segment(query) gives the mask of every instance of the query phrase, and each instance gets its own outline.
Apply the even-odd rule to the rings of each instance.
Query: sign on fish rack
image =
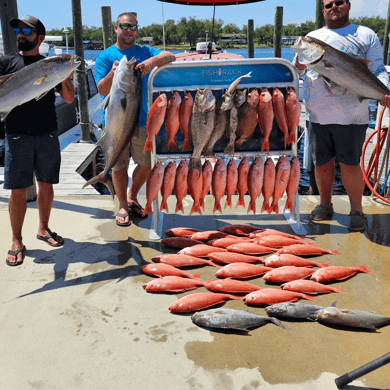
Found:
[[[239,107],[251,98],[261,100],[263,95],[262,91],[270,92],[269,98],[273,93],[280,94],[284,108],[284,100],[292,90],[298,96],[299,88],[299,77],[294,67],[289,61],[279,58],[247,59],[174,62],[153,70],[150,75],[148,83],[148,90],[149,110],[160,94],[165,101],[183,99],[188,92],[194,103],[198,90],[211,90],[211,96],[215,98],[216,106],[214,129],[222,116],[218,118],[218,102],[227,97],[233,96],[236,89],[237,101],[240,94],[245,97],[240,104],[235,103],[237,119],[237,134],[240,134],[239,125],[246,120]],[[236,140],[234,149],[227,147],[233,143],[226,133],[211,145],[212,154],[216,157],[228,157],[236,159],[261,157],[263,161],[268,157],[288,156],[293,157],[297,155],[296,135],[297,125],[288,127],[293,128],[288,135],[289,128],[281,122],[275,110],[275,120],[271,120],[271,127],[267,133],[269,137],[269,144],[265,145],[264,127],[258,119],[263,114],[252,114],[256,120],[251,122],[254,128],[249,135]],[[183,134],[180,127],[175,136],[173,142],[166,116],[165,121],[153,139],[152,166],[159,162],[184,159],[189,159],[194,156],[196,148],[195,144],[189,148],[182,147],[188,142],[188,137]],[[158,195],[153,204],[152,224],[150,238],[157,239],[162,237],[163,213],[159,210]],[[284,214],[286,218],[295,232],[302,235],[307,233],[300,223],[298,195],[296,193],[291,212]],[[210,158],[210,155],[205,156],[206,145],[200,146],[201,159]],[[223,117],[228,123],[226,129],[234,122],[231,117]],[[235,108],[231,108],[229,112],[233,113]],[[176,90],[180,96],[174,95]],[[202,109],[204,113],[210,109]],[[300,104],[298,117],[300,113]]]

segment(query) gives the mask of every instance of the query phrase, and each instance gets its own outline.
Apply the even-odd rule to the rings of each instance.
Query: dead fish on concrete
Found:
[[[285,302],[267,306],[265,310],[268,316],[273,317],[289,319],[294,319],[307,320],[316,321],[316,313],[324,307],[320,306],[302,303]]]
[[[371,330],[376,330],[381,327],[386,326],[390,324],[390,317],[379,315],[369,311],[365,311],[345,309],[340,309],[336,308],[335,303],[329,307],[323,308],[316,313],[316,319],[321,322],[326,324],[342,326],[347,327],[363,328]]]
[[[219,308],[195,313],[190,317],[193,323],[197,325],[210,328],[225,329],[237,330],[249,332],[251,328],[258,327],[270,322],[286,330],[291,331],[288,327],[284,326],[280,321],[272,317],[268,317],[253,313],[248,310],[238,310],[223,308]]]

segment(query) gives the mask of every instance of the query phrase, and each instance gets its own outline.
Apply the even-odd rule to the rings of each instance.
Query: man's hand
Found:
[[[380,100],[380,104],[384,107],[390,108],[390,95],[386,95]]]
[[[145,77],[144,76],[152,71],[154,67],[154,64],[153,66],[150,60],[152,59],[148,59],[138,64],[137,65],[135,69],[140,69],[141,71],[141,77]]]

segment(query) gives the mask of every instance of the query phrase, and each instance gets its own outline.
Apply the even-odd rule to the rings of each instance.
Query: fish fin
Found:
[[[262,151],[266,150],[268,154],[269,152],[269,139],[265,139],[265,137],[262,142],[261,148],[261,152],[264,152]]]
[[[229,199],[227,198],[225,203],[224,208],[228,207],[232,208],[232,202],[231,198]]]
[[[221,265],[214,263],[216,262],[211,261],[209,262],[210,264],[211,265],[215,267],[221,268]]]
[[[147,150],[151,150],[149,151],[153,152],[153,141],[150,141],[146,140],[143,152],[144,154]]]
[[[98,175],[94,177],[85,183],[82,188],[84,188],[83,189],[89,185],[91,185],[95,184],[99,182],[105,184],[111,194],[113,199],[114,199],[115,192],[111,178],[107,174],[103,174],[105,173],[103,172]]]
[[[234,142],[229,142],[226,146],[225,150],[224,151],[224,155],[231,156],[235,155],[234,154]]]
[[[340,287],[335,287],[334,290],[335,292],[342,293],[348,293],[348,292],[343,290],[342,287],[343,286],[338,286]]]
[[[274,317],[269,317],[270,321],[271,322],[280,327],[288,331],[292,331],[291,329],[284,325],[283,324],[281,321]]]
[[[335,254],[333,255],[339,254],[343,254],[341,253],[336,249],[334,250],[329,251],[329,254]],[[370,271],[366,270],[369,272],[372,272]],[[361,271],[364,272],[366,271]]]
[[[250,211],[253,211],[254,215],[256,215],[256,206],[255,202],[250,202],[247,212],[248,215]]]
[[[169,212],[166,198],[165,200],[163,199],[160,206],[160,211],[166,210],[168,214],[168,212]]]
[[[245,203],[244,199],[238,199],[238,201],[236,205],[236,209],[238,206],[241,206],[245,208]]]
[[[221,214],[222,212],[221,206],[219,201],[215,200],[214,208],[213,209],[213,213],[216,213],[214,212],[219,211]]]
[[[329,266],[330,262],[325,262],[323,263],[318,263],[318,264],[320,268],[324,268]]]
[[[40,77],[35,80],[33,84],[34,85],[39,85],[47,78],[44,76],[42,77]]]
[[[103,100],[101,104],[101,108],[104,110],[106,110],[107,106],[108,108],[110,98],[110,94],[108,94]]]
[[[331,70],[335,69],[333,65],[332,64],[328,62],[323,60],[322,62],[326,69]]]
[[[295,131],[291,131],[289,135],[289,144],[295,144],[296,142],[296,136]]]
[[[279,212],[278,202],[275,203],[273,202],[270,208],[271,213],[272,212],[275,212],[278,216]]]
[[[120,105],[123,111],[126,111],[127,105],[127,99],[126,95],[124,96],[120,99]]]
[[[0,85],[4,84],[9,78],[13,76],[13,74],[8,74],[6,75],[0,76]]]
[[[147,215],[148,213],[152,213],[153,212],[152,208],[151,203],[147,203],[144,210],[142,215],[143,217]]]
[[[7,116],[9,113],[10,112],[0,112],[1,121],[4,121]]]
[[[196,274],[191,274],[191,277],[189,278],[195,279],[200,278],[200,275],[202,274],[198,273],[194,273]]]
[[[40,100],[40,99],[46,95],[49,91],[47,91],[43,93],[35,98],[36,101]]]
[[[323,82],[326,90],[331,97],[333,94],[331,90],[331,86],[329,82],[324,78],[323,77]]]
[[[178,213],[178,211],[182,211],[184,214],[184,211],[182,201],[178,202],[180,201],[177,201],[175,212],[176,213]]]
[[[292,201],[291,199],[287,199],[284,209],[283,213],[284,211],[284,213],[288,210],[290,210],[291,214],[292,212],[293,206]]]
[[[372,61],[368,59],[355,57],[354,56],[355,60],[356,60],[366,67],[367,69],[368,67],[368,66]]]
[[[302,297],[305,299],[310,300],[314,300],[318,301],[319,300],[309,295],[301,293]]]
[[[182,151],[185,152],[183,151],[187,148],[191,148],[191,145],[188,139],[185,139],[182,146]]]
[[[200,208],[200,204],[196,205],[197,204],[194,204],[191,209],[190,214],[191,215],[196,212],[198,212],[201,216],[202,214],[202,212]]]
[[[245,140],[241,139],[239,139],[235,141],[234,145],[236,149],[240,149]]]
[[[337,301],[333,302],[330,306],[332,307],[336,307]]]

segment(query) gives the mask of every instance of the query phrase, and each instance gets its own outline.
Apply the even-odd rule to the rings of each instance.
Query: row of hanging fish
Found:
[[[379,327],[390,324],[390,318],[368,312],[335,308],[335,304],[327,308],[319,306],[289,303],[300,299],[318,300],[311,295],[331,293],[347,293],[342,288],[322,284],[347,279],[358,273],[372,273],[363,264],[357,267],[330,266],[329,263],[320,263],[306,257],[299,256],[330,254],[339,254],[337,250],[326,250],[301,237],[271,229],[262,229],[246,225],[228,225],[216,231],[205,231],[189,228],[174,228],[164,232],[167,237],[161,241],[166,246],[181,249],[177,254],[162,254],[152,258],[153,263],[140,267],[143,273],[158,277],[143,285],[144,289],[149,292],[174,292],[178,293],[204,287],[211,292],[194,293],[179,299],[170,305],[169,310],[176,313],[190,313],[232,300],[241,300],[249,306],[266,306],[266,312],[270,317],[316,320],[329,324],[358,327],[374,330]],[[280,323],[247,311],[234,311],[230,309],[217,309],[193,314],[192,319],[197,325],[220,328],[248,330],[251,326],[258,326],[271,322],[285,329],[290,330]],[[200,274],[186,272],[182,268],[205,265],[218,268],[215,275],[218,279],[203,281],[199,279]],[[281,288],[264,288],[242,280],[255,277],[260,275],[266,283],[279,283]],[[268,257],[260,257],[256,255],[272,252],[277,253]],[[257,246],[262,249],[253,249]]]
[[[286,192],[287,198],[284,210],[293,210],[294,198],[297,193],[300,179],[300,166],[298,158],[294,156],[289,160],[287,156],[281,156],[276,165],[270,157],[264,163],[260,157],[256,157],[251,164],[244,157],[238,166],[233,158],[226,164],[223,158],[218,159],[213,168],[211,162],[207,159],[202,166],[193,163],[192,159],[189,165],[186,160],[181,160],[177,167],[175,161],[168,162],[164,168],[163,162],[158,162],[151,171],[146,184],[146,194],[147,202],[144,214],[152,212],[152,205],[160,190],[162,198],[160,210],[169,212],[168,208],[167,199],[173,192],[177,200],[175,212],[184,211],[183,202],[184,197],[189,193],[194,202],[189,215],[195,212],[202,214],[201,208],[204,208],[204,199],[211,189],[215,200],[213,212],[218,211],[222,213],[221,199],[226,194],[226,200],[224,208],[228,207],[232,208],[232,196],[237,192],[239,196],[236,207],[241,206],[245,208],[245,194],[249,192],[250,200],[247,212],[253,211],[256,215],[256,201],[262,194],[264,198],[261,212],[265,211],[279,213],[278,202]]]
[[[192,148],[192,157],[197,160],[202,155],[209,157],[214,155],[213,149],[216,143],[226,134],[228,141],[224,151],[224,155],[233,156],[236,149],[241,149],[244,142],[251,138],[258,125],[263,137],[261,151],[269,151],[269,137],[273,127],[274,118],[284,136],[284,148],[296,142],[295,133],[299,123],[301,108],[299,101],[293,89],[289,87],[285,95],[277,88],[273,88],[272,95],[267,88],[257,89],[253,87],[247,95],[247,90],[237,90],[238,83],[244,78],[250,77],[250,73],[235,80],[220,98],[216,100],[209,85],[203,89],[198,89],[193,99],[190,92],[185,93],[182,99],[178,91],[174,91],[168,100],[165,93],[160,94],[153,103],[149,111],[147,119],[147,132],[148,136],[144,150],[153,150],[153,141],[164,123],[168,139],[168,149],[179,148],[174,138],[180,129],[184,137],[182,151]]]

